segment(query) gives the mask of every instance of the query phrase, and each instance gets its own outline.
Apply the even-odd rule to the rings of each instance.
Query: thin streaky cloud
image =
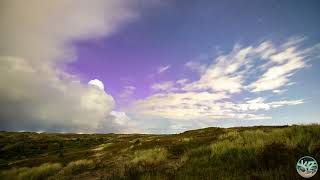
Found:
[[[171,65],[167,65],[165,66],[160,66],[157,70],[158,75],[159,74],[163,73],[167,71],[171,68]]]
[[[288,90],[282,90],[280,89],[293,83],[291,79],[297,71],[305,68],[306,62],[315,51],[307,51],[289,40],[282,44],[278,45],[274,44],[270,41],[265,41],[259,44],[246,47],[242,47],[237,43],[229,54],[223,54],[214,59],[213,63],[206,68],[200,75],[200,79],[190,82],[186,79],[181,79],[177,81],[168,81],[161,83],[154,84],[152,88],[162,91],[140,100],[135,101],[129,111],[137,116],[146,118],[151,117],[161,118],[173,121],[199,121],[201,122],[210,120],[215,121],[230,119],[255,120],[272,119],[272,116],[267,114],[269,110],[291,106],[300,105],[305,103],[303,99],[290,99],[285,96]],[[259,69],[255,78],[248,80],[248,72]],[[232,98],[243,91],[248,95],[241,98],[236,101]],[[267,97],[261,96],[253,98],[260,91],[268,91]],[[269,94],[277,94],[280,99],[267,100]],[[308,48],[315,50],[316,45]],[[275,83],[267,83],[272,80]],[[297,43],[303,43],[302,40]],[[173,89],[176,91],[169,91]]]

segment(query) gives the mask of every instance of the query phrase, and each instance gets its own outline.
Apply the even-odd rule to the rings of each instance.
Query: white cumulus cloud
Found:
[[[114,100],[104,89],[103,83],[98,80],[90,81],[89,85],[81,82],[78,77],[65,71],[65,67],[68,62],[76,60],[75,41],[107,36],[113,33],[123,24],[134,19],[136,14],[131,7],[131,1],[125,0],[80,0],[76,1],[68,0],[45,1],[39,0],[20,1],[16,0],[2,0],[1,4],[0,21],[0,100],[0,124],[1,130],[11,130],[77,132],[117,131],[120,127],[118,119],[114,120],[112,113],[115,104]],[[92,85],[99,87],[95,89]]]
[[[90,85],[92,85],[99,88],[99,89],[104,90],[104,86],[103,82],[97,79],[92,79],[94,80],[91,80],[87,83]]]

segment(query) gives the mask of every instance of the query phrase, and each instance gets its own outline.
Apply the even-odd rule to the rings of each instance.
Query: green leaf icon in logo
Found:
[[[318,169],[318,165],[315,159],[309,156],[305,156],[301,158],[300,158],[297,163],[296,166],[297,171],[301,176],[305,178],[309,178],[315,175]]]

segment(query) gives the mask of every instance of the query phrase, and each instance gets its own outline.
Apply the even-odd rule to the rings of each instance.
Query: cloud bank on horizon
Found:
[[[269,39],[248,45],[230,44],[231,50],[226,52],[219,52],[216,56],[207,58],[206,62],[194,60],[176,63],[165,62],[147,63],[152,60],[141,60],[141,71],[146,79],[129,80],[122,86],[122,90],[112,94],[109,90],[114,86],[119,85],[122,77],[115,77],[115,82],[106,80],[111,74],[86,75],[87,81],[82,78],[87,67],[80,68],[75,72],[69,72],[69,65],[83,62],[77,42],[89,42],[104,38],[107,43],[111,37],[122,36],[130,39],[129,34],[121,34],[120,30],[130,28],[130,24],[145,20],[140,14],[138,7],[147,2],[143,1],[134,2],[127,0],[94,0],[90,1],[80,0],[75,4],[72,0],[44,2],[39,0],[31,0],[26,4],[16,0],[5,0],[1,2],[0,23],[1,27],[0,32],[0,130],[17,131],[36,131],[98,133],[116,132],[127,133],[137,132],[144,133],[169,133],[209,126],[238,126],[236,121],[251,122],[259,121],[260,125],[275,118],[271,111],[283,111],[286,107],[302,106],[308,103],[308,94],[298,95],[290,94],[297,85],[296,74],[307,70],[319,56],[320,44],[308,42],[307,37],[301,36],[290,37],[282,42],[275,42]],[[111,65],[116,59],[102,57],[109,60],[94,64],[96,68]],[[128,61],[113,71],[125,71],[124,66],[134,68],[134,62]],[[97,48],[97,44],[92,43],[88,49]],[[149,4],[164,5],[157,1],[153,1]],[[91,63],[90,58],[96,56],[89,56],[85,59]],[[178,68],[183,69],[178,77]],[[279,124],[293,123],[285,121]],[[133,78],[136,74],[128,74]],[[154,71],[144,71],[146,68]],[[312,122],[319,123],[319,119]],[[127,53],[114,51],[120,54]]]

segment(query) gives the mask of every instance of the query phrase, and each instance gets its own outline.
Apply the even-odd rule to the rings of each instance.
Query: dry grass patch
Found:
[[[141,150],[137,151],[134,153],[134,157],[131,162],[135,164],[139,163],[152,164],[157,164],[161,162],[166,160],[168,155],[168,151],[164,148],[152,148],[154,149]]]
[[[89,169],[93,169],[95,166],[94,162],[92,161],[94,160],[90,160],[82,159],[84,160],[79,160],[71,162],[62,170],[67,174],[75,174],[75,173],[84,171]]]
[[[53,175],[59,171],[61,168],[62,170],[62,165],[58,163],[50,164],[52,163],[46,163],[36,167],[29,168],[25,167],[19,168],[14,168],[10,170],[2,172],[1,171],[0,178],[0,179],[9,180],[38,180],[45,179]]]

